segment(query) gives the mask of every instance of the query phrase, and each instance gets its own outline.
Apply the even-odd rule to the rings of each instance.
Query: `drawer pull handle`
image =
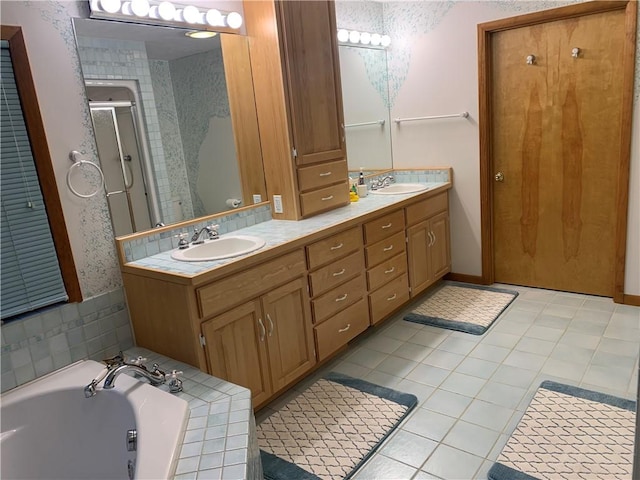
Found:
[[[393,245],[389,245],[391,246],[385,247],[383,249],[384,252],[391,251],[393,249]]]
[[[381,228],[383,229],[387,229],[392,227],[392,223],[391,222],[387,224],[382,226]]]
[[[387,274],[393,273],[395,271],[395,267],[391,267],[389,270],[385,270],[384,273]]]
[[[265,340],[266,330],[261,318],[259,318],[258,321],[260,325],[261,329],[260,340],[262,342]]]
[[[394,293],[392,296],[387,298],[387,301],[391,301],[396,299],[397,298],[397,294]]]
[[[335,299],[336,302],[340,302],[346,300],[347,296],[348,298],[348,293],[347,295],[346,293],[342,295],[342,296]]]
[[[330,247],[330,250],[337,250],[343,247],[343,243],[341,243],[335,246]]]
[[[322,173],[319,174],[320,177],[330,176],[333,173],[330,171]]]
[[[268,322],[269,320],[269,327],[268,336],[271,337],[273,333],[274,329],[274,324],[269,314],[266,315]]]
[[[338,329],[338,333],[342,333],[348,331],[350,328],[351,324],[347,324],[347,326],[341,329]]]
[[[343,275],[346,271],[343,267],[343,269],[341,271],[333,273],[332,275],[335,277]]]
[[[333,199],[334,197],[335,196],[331,195],[327,197],[322,197],[321,200],[323,201],[327,201]]]

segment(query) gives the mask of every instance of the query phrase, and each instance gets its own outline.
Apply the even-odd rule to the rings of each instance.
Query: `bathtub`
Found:
[[[3,394],[0,398],[0,452],[1,458],[0,475],[1,479],[163,479],[172,477],[188,417],[188,403],[182,399],[126,375],[118,376],[114,390],[103,390],[99,387],[95,396],[85,399],[83,388],[102,371],[104,365],[98,362],[87,360],[78,362]],[[129,451],[127,443],[128,430],[137,430],[137,451]]]

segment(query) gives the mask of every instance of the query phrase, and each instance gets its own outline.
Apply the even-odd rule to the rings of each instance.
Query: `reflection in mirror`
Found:
[[[361,168],[368,171],[392,169],[391,135],[386,50],[378,48],[340,44],[339,49],[347,150],[348,166],[350,171],[357,171]]]
[[[168,224],[192,219],[259,202],[267,198],[258,138],[247,148],[246,132],[234,131],[234,100],[230,95],[244,96],[253,95],[251,80],[237,78],[238,72],[251,76],[247,68],[230,68],[233,79],[228,76],[225,45],[234,45],[233,62],[243,59],[243,46],[248,60],[247,38],[232,34],[233,41],[222,39],[223,34],[207,39],[196,39],[185,36],[185,30],[166,27],[128,24],[100,20],[74,19],[76,37],[96,139],[101,167],[104,172],[109,206],[116,236],[142,231],[161,223]],[[245,85],[241,89],[236,85],[227,87],[227,81]]]

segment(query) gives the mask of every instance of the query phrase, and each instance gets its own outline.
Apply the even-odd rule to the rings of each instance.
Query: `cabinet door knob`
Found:
[[[387,301],[391,301],[396,299],[397,298],[397,294],[395,292],[392,296],[387,298]]]
[[[494,177],[496,182],[503,182],[504,180],[504,173],[499,171],[499,172],[496,173]]]
[[[322,173],[319,174],[320,177],[330,176],[333,173],[330,171]]]
[[[351,324],[347,324],[347,326],[343,328],[339,329],[338,328],[338,333],[342,333],[348,331],[350,328]]]
[[[259,318],[258,321],[261,328],[260,340],[262,343],[265,339],[266,334],[266,330],[261,318]]]
[[[335,197],[332,195],[327,196],[329,197],[322,197],[321,200],[323,201],[327,201],[332,199]]]
[[[382,226],[381,228],[383,229],[387,229],[392,227],[392,223],[391,222],[387,224]]]
[[[330,250],[337,250],[343,247],[343,243],[341,243],[335,246],[330,247]]]
[[[384,247],[383,250],[384,252],[391,251],[393,248],[393,244],[387,247]]]
[[[343,267],[343,269],[341,271],[333,273],[332,275],[335,277],[343,275],[346,271]]]
[[[340,302],[346,300],[347,296],[348,298],[348,294],[346,294],[346,293],[341,296],[342,297],[337,297],[335,300],[336,302]]]
[[[389,269],[384,271],[385,274],[389,274],[394,272],[395,271],[395,267],[393,267]]]

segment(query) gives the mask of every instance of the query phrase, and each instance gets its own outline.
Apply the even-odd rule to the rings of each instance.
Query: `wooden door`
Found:
[[[292,124],[293,142],[297,152],[297,165],[334,160],[346,159],[346,150],[344,138],[342,98],[338,54],[334,6],[332,1],[282,1],[278,2],[282,27],[282,37],[284,42],[286,78]]]
[[[251,390],[254,406],[258,405],[268,399],[273,391],[271,387],[266,346],[266,331],[261,314],[259,301],[255,300],[246,303],[230,311],[220,315],[202,324],[202,333],[205,338],[209,373],[220,378],[245,387]]]
[[[261,300],[264,313],[265,324],[267,331],[267,342],[271,376],[274,392],[287,385],[309,370],[316,363],[315,359],[309,302],[305,278],[299,278],[264,295]]]
[[[623,147],[622,124],[624,82],[625,11],[617,10],[495,32],[491,39],[492,86],[491,113],[492,119],[490,136],[493,174],[498,175],[493,186],[494,281],[608,296],[613,296],[616,229],[616,190]],[[574,48],[580,49],[576,56],[571,54]]]

